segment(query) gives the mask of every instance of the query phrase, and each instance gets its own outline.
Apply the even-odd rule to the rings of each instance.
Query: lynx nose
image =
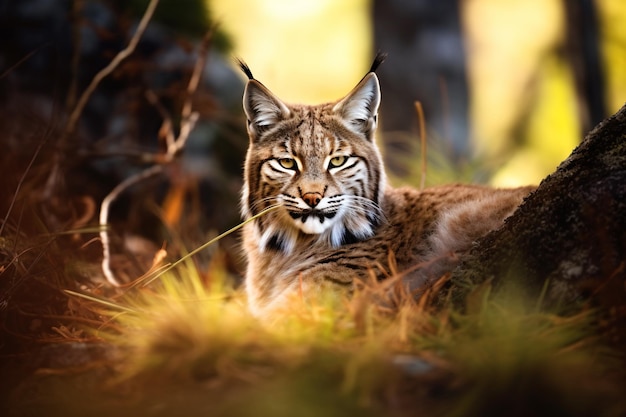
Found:
[[[302,198],[306,204],[313,208],[318,205],[321,200],[322,196],[320,193],[314,192],[307,192],[302,195]]]

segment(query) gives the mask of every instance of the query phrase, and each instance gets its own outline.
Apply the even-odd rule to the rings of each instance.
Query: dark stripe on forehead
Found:
[[[287,120],[278,123],[270,130],[263,135],[260,141],[261,143],[266,144],[274,143],[278,142],[279,143],[287,140],[294,135],[300,126],[304,122],[299,118],[295,118]]]
[[[364,135],[359,135],[350,130],[341,122],[335,118],[331,118],[324,124],[326,128],[334,133],[339,139],[345,140],[349,142],[364,141],[370,143],[368,139]]]
[[[286,141],[282,141],[277,147],[279,152],[291,153],[290,152],[290,148],[288,140],[284,140]]]
[[[300,144],[303,146],[308,142],[316,139],[315,135],[316,131],[316,127],[317,123],[313,113],[308,109],[304,112],[302,121],[299,126],[300,130]]]
[[[296,136],[292,139],[297,139],[300,145],[302,145],[306,132],[303,136],[303,132],[301,132],[301,130],[306,121],[305,118],[301,118],[301,119],[294,128],[296,132],[294,132]]]

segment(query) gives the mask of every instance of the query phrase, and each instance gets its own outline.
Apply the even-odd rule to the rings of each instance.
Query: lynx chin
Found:
[[[395,266],[411,289],[417,290],[455,267],[455,254],[468,250],[474,241],[501,226],[532,188],[496,189],[473,185],[446,185],[419,190],[408,188],[393,188],[387,184],[382,159],[374,139],[381,96],[376,70],[383,58],[379,54],[368,72],[352,91],[336,102],[316,105],[296,105],[284,103],[254,77],[245,63],[239,63],[249,79],[244,91],[243,102],[250,142],[245,162],[241,207],[243,217],[247,219],[271,207],[277,208],[244,226],[243,242],[247,263],[245,285],[250,309],[256,316],[267,316],[280,311],[296,294],[314,292],[328,283],[350,288],[356,280],[365,279],[375,272],[381,280],[393,270],[388,261],[394,259]]]

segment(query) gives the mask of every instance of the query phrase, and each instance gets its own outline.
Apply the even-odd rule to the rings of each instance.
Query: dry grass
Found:
[[[220,416],[365,415],[520,415],[611,416],[624,410],[624,401],[617,401],[619,389],[610,382],[610,370],[618,361],[600,342],[593,332],[594,314],[589,309],[566,317],[536,309],[537,300],[523,300],[513,286],[492,294],[488,285],[475,289],[465,312],[449,308],[434,310],[428,302],[432,292],[418,302],[400,291],[390,291],[390,283],[365,283],[351,295],[328,292],[313,298],[295,298],[285,313],[271,322],[260,322],[248,314],[241,291],[233,287],[229,275],[217,265],[202,276],[189,257],[148,286],[132,286],[114,298],[70,293],[79,310],[100,317],[99,323],[86,323],[80,327],[106,347],[108,372],[98,375],[85,396],[65,396],[65,400],[43,401],[48,410],[80,412],[102,410],[141,415],[216,415]],[[74,373],[44,382],[45,390],[72,392],[77,377]]]

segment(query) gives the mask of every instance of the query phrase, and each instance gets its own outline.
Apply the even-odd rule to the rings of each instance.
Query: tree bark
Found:
[[[595,306],[607,307],[617,319],[626,322],[626,104],[616,114],[601,122],[557,169],[553,174],[549,175],[506,222],[504,226],[481,239],[471,251],[462,258],[459,266],[453,273],[448,285],[455,302],[461,302],[467,294],[467,281],[474,285],[491,279],[495,287],[513,278],[531,296],[539,296],[545,285],[545,304],[551,305],[591,300]]]

